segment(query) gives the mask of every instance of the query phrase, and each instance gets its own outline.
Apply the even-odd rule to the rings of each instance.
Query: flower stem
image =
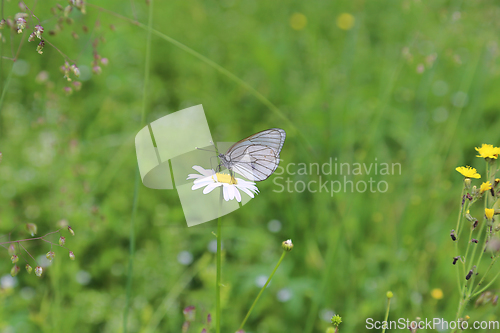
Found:
[[[480,294],[490,287],[493,282],[500,276],[500,270],[493,279],[483,288],[475,293],[474,294],[472,297],[474,297]]]
[[[220,333],[221,306],[220,301],[220,292],[221,270],[221,265],[222,257],[221,244],[222,240],[221,235],[221,220],[222,210],[223,190],[221,186],[220,196],[219,215],[217,225],[217,262],[216,285],[216,333]]]
[[[466,305],[469,301],[471,299],[467,297],[465,298],[460,300],[457,312],[457,314],[455,322],[458,324]],[[452,329],[451,332],[458,332],[458,329]],[[462,295],[461,296],[462,298]]]
[[[460,238],[461,229],[460,226],[461,218],[462,220],[464,205],[463,207],[463,203],[460,207],[459,213],[458,214],[456,227],[455,229],[458,236],[458,238]],[[459,276],[460,276],[459,270],[459,266],[457,264],[456,269],[459,293],[462,294],[462,289],[460,280]],[[455,250],[455,255],[459,255],[458,243],[458,239],[454,242]],[[459,200],[463,200],[463,198],[465,191],[465,184],[462,188],[462,192]],[[465,264],[461,265],[464,266]]]
[[[391,298],[388,298],[387,307],[384,321],[385,325],[383,325],[383,328],[382,333],[386,333],[385,332],[387,325],[388,315],[389,317],[390,306]]]
[[[137,165],[135,174],[134,191],[133,198],[132,211],[130,223],[129,244],[129,248],[128,267],[126,281],[126,287],[125,306],[123,316],[123,332],[128,333],[128,322],[130,305],[132,301],[132,291],[135,251],[135,244],[136,240],[135,229],[135,223],[137,211],[140,185],[140,173]],[[149,73],[151,65],[151,36],[153,17],[153,0],[151,0],[149,4],[150,6],[148,16],[148,26],[146,44],[145,64],[144,73],[144,86],[142,99],[141,118],[141,122],[140,127],[144,126],[145,121],[147,94],[147,89],[149,82]]]
[[[482,284],[483,282],[485,277],[486,277],[490,270],[493,265],[498,257],[494,257],[491,262],[486,271],[483,275],[481,279],[474,289],[471,292],[471,294],[475,294],[470,297],[473,297],[477,295],[475,292]]]
[[[242,322],[238,330],[242,330],[243,327],[252,311],[255,306],[261,295],[268,285],[284,258],[287,252],[287,251],[284,250],[281,257],[278,262],[268,279],[265,284],[260,291],[253,303]]]

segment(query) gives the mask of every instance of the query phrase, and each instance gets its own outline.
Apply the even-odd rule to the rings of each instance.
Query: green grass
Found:
[[[88,26],[93,38],[105,37],[97,52],[110,60],[100,76],[92,75],[79,92],[67,97],[61,92],[66,83],[58,69],[65,60],[49,46],[38,56],[35,44],[24,42],[11,75],[12,60],[2,59],[0,129],[0,235],[18,226],[13,236],[25,237],[23,223],[36,222],[40,235],[57,229],[58,220],[67,219],[77,235],[67,237],[67,246],[76,254],[76,261],[70,261],[65,251],[56,248],[56,259],[40,279],[21,271],[14,289],[0,291],[0,331],[12,327],[18,332],[122,332],[128,274],[130,234],[136,172],[134,137],[141,127],[143,114],[146,123],[191,105],[203,104],[214,141],[235,141],[265,128],[282,127],[288,134],[282,153],[282,163],[325,163],[331,158],[348,163],[401,163],[402,175],[372,176],[389,184],[387,193],[276,193],[275,176],[258,185],[261,192],[250,204],[222,218],[224,250],[222,272],[222,332],[235,332],[260,289],[255,282],[260,275],[269,275],[281,256],[281,241],[291,238],[296,246],[286,257],[244,327],[249,332],[324,332],[330,323],[321,317],[330,309],[342,316],[341,332],[363,331],[366,318],[384,320],[387,290],[394,291],[389,318],[455,318],[458,299],[455,270],[451,263],[455,251],[448,232],[455,227],[462,177],[453,169],[460,165],[483,166],[473,150],[484,142],[499,145],[499,81],[497,5],[494,1],[478,2],[421,1],[381,2],[358,1],[260,2],[246,0],[154,2],[150,58],[146,52],[148,9],[143,2],[134,3],[135,15],[127,1],[102,1],[100,6],[133,20],[136,14],[141,26],[88,6],[86,16],[72,12],[73,24],[65,26],[62,34],[45,37],[84,69],[92,62],[92,46],[81,25]],[[218,222],[214,221],[187,229],[177,192],[148,189],[140,184],[135,217],[135,251],[128,318],[128,332],[179,332],[183,322],[182,308],[196,305],[200,323],[208,313],[215,315],[215,254],[207,251]],[[474,320],[499,320],[495,307],[466,308],[466,313]],[[48,31],[56,23],[44,1],[37,4],[36,12]],[[344,11],[355,16],[355,26],[348,32],[337,27],[336,18]],[[308,18],[304,30],[292,30],[288,19],[298,11]],[[44,255],[50,248],[44,243],[27,244],[33,256]],[[176,261],[181,251],[190,251],[195,261],[188,267]],[[11,265],[7,250],[0,261],[0,276],[9,274]],[[11,57],[10,33],[4,28],[3,56]],[[294,295],[286,302],[277,301],[277,293],[285,287]],[[149,83],[143,92],[145,60],[151,61]],[[318,181],[318,175],[290,175],[291,180]],[[268,221],[275,219],[283,224],[278,233],[268,231]],[[92,278],[88,284],[79,284],[75,276],[87,271]],[[37,83],[35,78],[42,69],[49,72],[49,82]],[[434,288],[441,288],[445,298],[436,301],[429,293]],[[16,13],[17,4],[5,2],[5,15]],[[458,91],[467,94],[467,103],[460,104]],[[351,176],[351,181],[368,180],[370,176]],[[342,176],[331,175],[322,180],[342,180]],[[15,49],[22,37],[13,33]],[[71,39],[71,30],[79,34],[79,40]],[[438,55],[431,66],[428,62],[432,54]],[[417,73],[418,64],[424,64],[424,72]]]

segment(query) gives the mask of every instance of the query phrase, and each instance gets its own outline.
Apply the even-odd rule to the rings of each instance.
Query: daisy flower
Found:
[[[193,166],[193,169],[200,173],[198,174],[189,174],[187,180],[191,179],[195,179],[191,190],[196,190],[200,188],[205,187],[203,190],[203,194],[208,194],[216,188],[222,186],[224,200],[227,201],[235,199],[239,202],[241,202],[241,197],[240,190],[244,192],[252,198],[254,198],[254,193],[258,194],[259,191],[253,182],[246,181],[242,179],[233,177],[228,174],[222,173],[217,173],[212,169],[205,169],[199,166]]]

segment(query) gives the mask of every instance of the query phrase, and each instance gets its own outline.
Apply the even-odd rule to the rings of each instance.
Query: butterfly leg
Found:
[[[231,169],[227,170],[229,171],[229,174],[231,178],[231,182],[232,184],[236,184],[237,182],[235,178],[235,175],[233,170]]]

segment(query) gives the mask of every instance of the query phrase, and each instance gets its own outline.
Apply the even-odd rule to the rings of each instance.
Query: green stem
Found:
[[[494,278],[483,288],[475,293],[474,294],[472,297],[474,297],[480,294],[486,290],[486,289],[490,287],[493,282],[499,277],[500,273],[499,271]]]
[[[385,326],[384,324],[383,327],[382,333],[385,333],[385,331],[387,327],[387,323],[390,310],[390,304],[391,298],[388,298],[387,305],[387,306],[384,322],[385,322]]]
[[[223,193],[223,189],[221,186],[220,194],[219,215],[217,225],[217,262],[216,285],[216,333],[220,333],[221,306],[220,296],[221,272],[222,253],[221,248],[222,237],[221,236],[221,223],[222,207]]]
[[[457,222],[455,230],[458,237],[459,233],[460,222],[463,214],[463,209],[464,205],[461,204],[459,212],[457,219]],[[457,274],[457,281],[458,285],[459,293],[462,294],[462,289],[459,276],[460,274],[459,270],[459,266],[457,264],[456,268]],[[459,255],[458,242],[459,239],[456,239],[454,246],[455,246],[455,253],[457,257]],[[465,190],[465,184],[462,189],[462,192],[460,198],[461,202],[463,202],[463,198]],[[461,265],[464,266],[465,264]]]
[[[134,196],[133,198],[132,213],[130,225],[129,246],[129,262],[127,275],[126,292],[126,302],[124,310],[123,321],[123,332],[127,333],[128,329],[128,316],[132,295],[132,285],[133,267],[135,248],[135,219],[137,210],[137,206],[139,193],[139,180],[140,178],[138,166],[136,168]]]
[[[3,105],[5,98],[7,90],[8,89],[10,85],[10,81],[12,76],[13,71],[12,68],[11,68],[6,79],[5,83],[1,82],[3,83],[3,87],[2,92],[0,98],[0,110],[2,110]]]
[[[253,303],[242,322],[238,330],[242,330],[243,327],[250,315],[257,302],[264,291],[270,282],[275,273],[283,260],[287,252],[288,251],[284,250],[281,257],[278,262],[268,279],[265,284],[260,291]]]
[[[473,297],[477,295],[475,292],[483,282],[484,279],[487,275],[492,267],[494,263],[498,257],[494,257],[491,262],[486,271],[483,275],[481,279],[477,285],[476,286],[471,293],[471,294],[474,293]]]
[[[461,318],[464,308],[465,310],[465,305],[469,302],[470,298],[465,298],[459,302],[458,311],[457,309],[457,314],[455,322],[458,323],[459,318]],[[458,330],[453,330],[452,328],[452,332],[458,332],[456,331]],[[462,298],[462,295],[461,296]]]
[[[140,173],[137,165],[135,174],[134,195],[133,200],[131,221],[130,225],[129,246],[129,261],[126,286],[126,301],[123,318],[123,332],[128,333],[128,317],[132,294],[133,266],[135,251],[135,219],[137,210],[140,184]],[[151,0],[149,6],[148,27],[146,45],[144,80],[141,114],[141,127],[144,125],[145,121],[147,94],[147,88],[149,80],[149,76],[151,53],[151,36],[153,16],[153,0]]]
[[[485,245],[489,238],[489,229],[487,225],[484,236],[484,244],[482,241],[483,246],[481,246],[481,251],[476,263],[476,269],[479,270],[481,260],[485,252]],[[475,280],[476,274],[474,274],[470,282],[471,288],[470,288],[467,296],[470,299],[473,292],[473,288],[472,287]],[[488,206],[489,190],[484,193],[484,208],[485,210]],[[489,223],[488,219],[485,217],[484,222],[481,227],[479,234],[480,237],[483,237],[483,233],[485,225]],[[489,162],[486,162],[486,180],[489,181]],[[474,247],[473,255],[471,259],[471,265],[474,258],[475,251],[477,248],[477,246]]]
[[[471,263],[468,266],[468,272],[471,268],[472,270],[473,262],[474,258],[475,258],[476,251],[478,247],[479,246],[474,246],[472,253],[472,255],[469,262]],[[483,231],[485,226],[487,222],[485,218],[485,221],[482,222],[479,231],[479,241],[480,241],[483,234]],[[478,265],[475,266],[478,267]]]
[[[465,262],[466,262],[468,255],[471,243],[472,243],[472,238],[473,228],[471,225],[470,232],[468,243],[466,250],[466,252],[464,258]],[[463,269],[463,273],[464,277],[466,275],[465,268],[465,263],[462,265]]]
[[[461,205],[457,219],[457,222],[455,230],[457,235],[459,234],[460,221],[461,221],[463,210],[464,205],[461,204]],[[462,192],[460,198],[461,202],[463,201],[463,197],[465,192],[465,184],[462,189]]]

